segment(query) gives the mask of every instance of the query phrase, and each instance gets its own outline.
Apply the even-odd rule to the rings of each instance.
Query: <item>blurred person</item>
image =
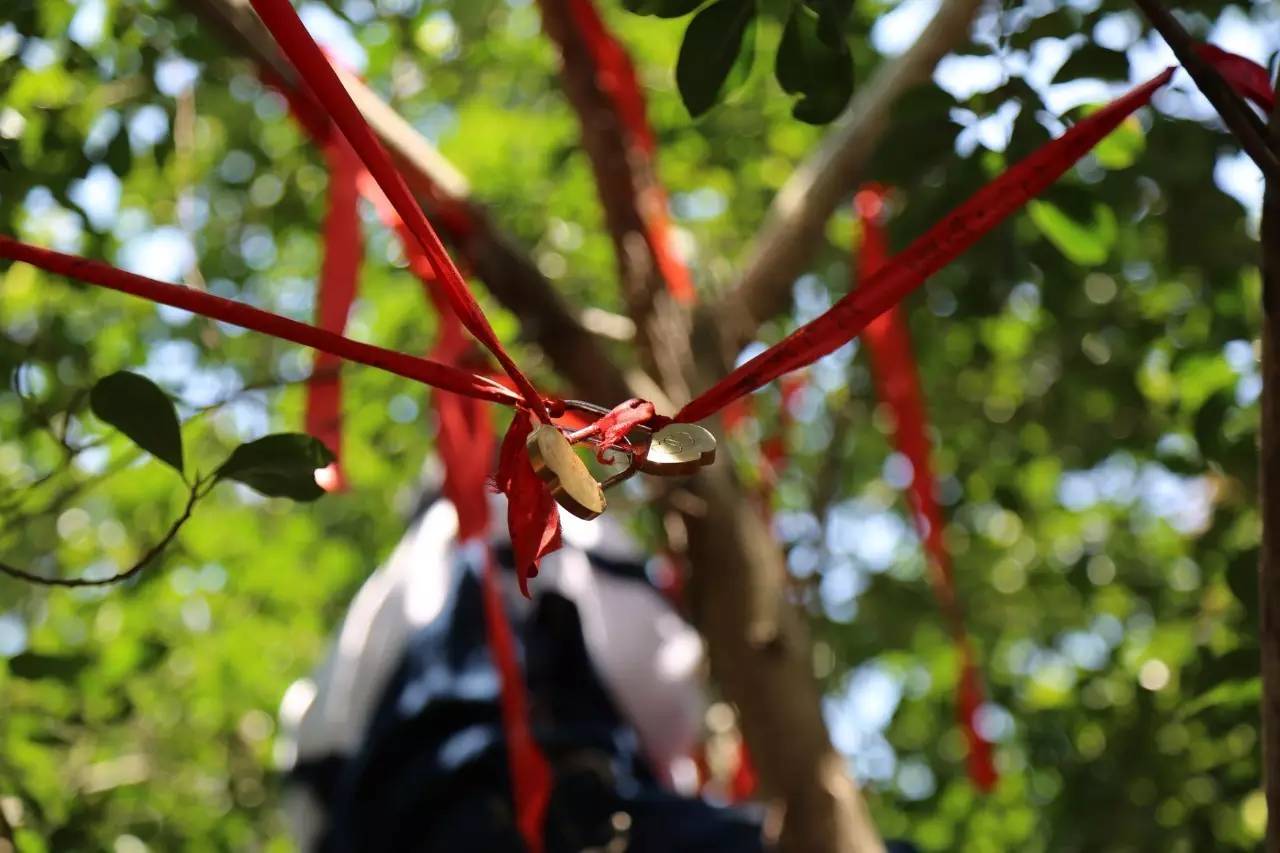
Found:
[[[282,702],[281,761],[287,772],[286,811],[301,848],[310,851],[524,851],[516,820],[504,736],[500,680],[487,640],[481,581],[487,555],[482,544],[457,542],[458,516],[449,500],[436,496],[425,500],[396,549],[356,594],[327,657],[314,676],[291,685]],[[587,523],[562,512],[564,549],[543,559],[528,601],[519,594],[505,524],[491,524],[490,546],[501,569],[501,595],[520,650],[533,734],[551,766],[553,784],[543,832],[546,851],[764,851],[761,809],[717,807],[696,796],[699,775],[694,760],[705,710],[702,640],[649,580],[649,562],[616,520],[606,516]],[[494,493],[489,518],[505,519],[505,499]]]

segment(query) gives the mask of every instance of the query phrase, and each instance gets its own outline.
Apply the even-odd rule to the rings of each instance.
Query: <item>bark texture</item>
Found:
[[[1261,227],[1263,293],[1262,370],[1264,386],[1262,401],[1260,487],[1263,532],[1259,574],[1260,636],[1263,689],[1261,712],[1262,722],[1263,772],[1268,813],[1266,853],[1280,853],[1280,180],[1267,180]],[[1270,148],[1280,154],[1280,110],[1279,106],[1272,114],[1270,122]]]

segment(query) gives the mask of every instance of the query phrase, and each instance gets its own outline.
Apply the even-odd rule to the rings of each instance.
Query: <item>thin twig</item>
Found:
[[[1280,181],[1280,160],[1267,144],[1267,131],[1262,122],[1210,64],[1204,61],[1196,51],[1196,42],[1172,13],[1157,0],[1135,0],[1136,4],[1168,44],[1177,58],[1245,151],[1270,181]]]
[[[136,575],[165,550],[183,526],[190,518],[196,503],[208,490],[200,490],[206,481],[197,481],[191,488],[187,502],[182,513],[172,524],[162,539],[150,548],[140,559],[127,569],[109,577],[97,579],[85,578],[53,578],[39,575],[0,562],[0,572],[21,580],[44,586],[71,587],[94,587],[111,585],[125,581]]]
[[[195,197],[194,178],[197,137],[197,115],[194,84],[181,90],[176,97],[173,135],[175,154],[176,214],[180,227],[186,234],[192,245],[197,245],[197,225],[194,211]],[[185,284],[207,291],[207,283],[200,269],[198,255],[184,273]],[[211,328],[217,335],[216,326]]]

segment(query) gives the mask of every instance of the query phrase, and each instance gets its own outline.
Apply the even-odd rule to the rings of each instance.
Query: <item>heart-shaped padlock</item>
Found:
[[[645,473],[663,476],[682,476],[692,474],[715,461],[717,444],[715,437],[703,427],[689,423],[672,423],[654,432],[646,451],[637,460],[637,468]]]
[[[557,427],[547,424],[536,426],[527,438],[526,447],[534,472],[545,482],[556,501],[573,515],[586,520],[594,519],[603,513],[607,505],[603,489],[573,450],[568,440]]]

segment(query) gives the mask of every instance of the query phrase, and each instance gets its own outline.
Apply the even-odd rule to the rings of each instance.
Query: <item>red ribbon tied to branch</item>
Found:
[[[728,403],[793,370],[809,364],[859,335],[869,322],[919,287],[929,276],[943,268],[1028,201],[1041,193],[1134,111],[1149,102],[1154,92],[1172,77],[1173,67],[1089,116],[997,177],[938,222],[861,286],[840,299],[831,309],[742,365],[684,407],[673,420],[698,421],[717,413]]]
[[[394,167],[387,152],[374,134],[321,50],[305,28],[288,0],[250,0],[253,6],[280,47],[381,188],[423,251],[460,321],[498,360],[522,397],[523,405],[545,422],[550,420],[544,401],[504,348],[436,233],[413,198],[403,177]]]
[[[461,322],[498,358],[517,393],[495,381],[433,361],[406,356],[209,294],[127,273],[104,264],[40,248],[0,235],[0,257],[25,261],[58,274],[132,294],[282,338],[474,398],[511,405],[549,422],[547,404],[502,348],[452,261],[334,72],[286,0],[252,0],[274,35],[315,91],[315,100],[340,128],[415,238]],[[1149,102],[1154,91],[1170,79],[1171,68],[1089,116],[984,187],[890,261],[863,286],[839,300],[829,311],[746,363],[685,406],[673,420],[697,422],[778,376],[806,365],[858,335],[871,320],[895,304],[1054,181],[1135,110]],[[547,533],[558,520],[546,489],[508,468],[498,480],[513,489],[507,496],[520,506],[512,512],[524,519],[542,511],[541,526],[529,523],[523,554],[546,554],[555,538]],[[1257,89],[1257,73],[1241,58],[1213,49],[1205,56],[1235,87]],[[319,122],[318,110],[310,110],[307,119]],[[1264,99],[1268,91],[1254,91],[1255,97]]]
[[[648,173],[637,202],[645,229],[645,235],[659,272],[673,297],[682,304],[692,304],[697,297],[688,268],[680,258],[675,243],[675,232],[667,211],[667,197],[657,174],[657,143],[647,117],[646,100],[634,66],[624,47],[607,28],[592,0],[568,0],[570,17],[589,52],[596,70],[596,83],[608,100],[626,137],[630,153]]]
[[[991,744],[979,733],[975,718],[983,700],[982,679],[975,665],[953,579],[951,560],[943,536],[943,514],[936,498],[936,480],[933,474],[925,408],[909,332],[899,305],[893,307],[868,324],[862,336],[870,355],[878,397],[893,411],[895,445],[913,468],[908,492],[913,518],[925,553],[933,588],[959,654],[961,669],[956,691],[956,712],[968,745],[969,777],[980,790],[989,791],[999,778],[993,761]],[[881,187],[868,187],[855,195],[854,208],[863,229],[856,276],[859,286],[870,280],[888,259],[887,238],[883,224],[885,192]]]
[[[528,577],[535,573],[538,558],[559,548],[559,518],[556,505],[545,484],[533,473],[522,444],[532,425],[528,413],[547,423],[551,420],[544,399],[507,353],[428,220],[411,195],[402,175],[398,172],[324,54],[307,31],[288,0],[250,0],[254,8],[326,113],[361,159],[429,263],[458,319],[498,360],[523,400],[505,440],[496,481],[508,499],[513,549],[521,563],[522,591]],[[518,435],[521,441],[518,460],[514,450]]]
[[[357,290],[362,244],[358,211],[358,181],[362,168],[356,155],[340,136],[331,133],[324,146],[324,155],[329,167],[328,207],[324,224],[324,255],[317,294],[316,313],[319,328],[338,333],[343,333]],[[341,359],[323,351],[317,357],[308,387],[305,427],[308,433],[320,439],[336,456],[328,479],[322,484],[331,491],[343,490],[346,482],[342,461],[342,408]]]
[[[1196,46],[1195,51],[1204,60],[1213,66],[1229,85],[1241,96],[1251,101],[1268,114],[1274,110],[1275,94],[1267,68],[1245,57],[1231,53],[1213,45],[1205,43]]]

